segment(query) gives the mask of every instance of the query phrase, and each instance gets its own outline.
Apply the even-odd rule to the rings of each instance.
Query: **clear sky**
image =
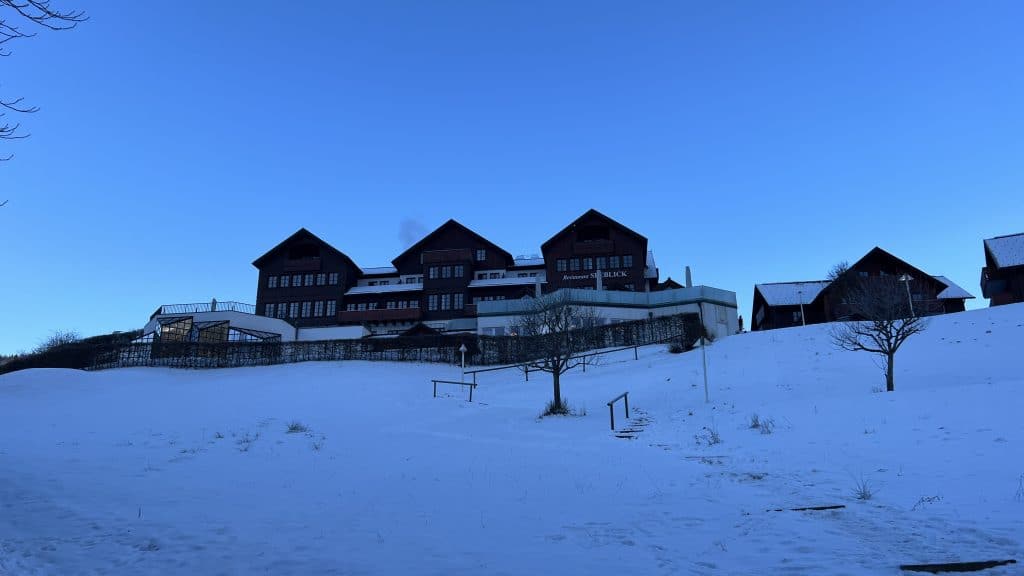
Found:
[[[536,253],[544,240],[592,206],[649,237],[664,279],[692,266],[695,282],[736,291],[747,325],[754,283],[822,278],[836,261],[857,259],[876,244],[932,274],[944,274],[979,297],[984,237],[1024,231],[1024,42],[1024,4],[1017,2],[476,2],[108,2],[97,0],[53,0],[60,8],[84,8],[92,19],[72,32],[44,33],[11,46],[15,54],[0,63],[0,95],[24,95],[42,111],[22,119],[32,138],[0,148],[17,156],[0,168],[0,254],[0,354],[33,347],[53,330],[70,329],[89,335],[141,327],[159,304],[221,300],[255,301],[257,257],[300,227],[307,227],[364,266],[387,265],[403,248],[403,229],[430,230],[453,217],[515,254]]]

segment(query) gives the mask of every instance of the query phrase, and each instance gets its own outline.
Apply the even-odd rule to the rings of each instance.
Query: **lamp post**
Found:
[[[705,337],[706,327],[704,323],[703,312],[703,301],[698,304],[699,308],[700,330],[701,349],[702,353],[703,373],[705,393],[705,402],[709,404],[709,394],[708,377],[706,355],[706,341]]]
[[[461,355],[462,382],[465,382],[465,353],[467,349],[464,342],[460,346],[459,351]]]
[[[909,275],[904,273],[898,278],[905,283],[908,300],[908,302],[911,318],[916,317],[914,311],[913,302],[910,291],[909,287],[909,283],[913,278]]]
[[[801,321],[802,326],[806,326],[804,314],[804,305],[802,297],[802,289],[798,289],[798,298],[800,307]]]

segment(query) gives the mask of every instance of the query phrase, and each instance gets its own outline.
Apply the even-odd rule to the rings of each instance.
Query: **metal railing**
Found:
[[[649,292],[637,292],[614,290],[561,289],[553,294],[564,293],[570,303],[585,305],[601,305],[639,307],[656,307],[691,304],[704,302],[732,307],[736,307],[736,296],[733,292],[705,286]],[[529,312],[535,304],[533,300],[507,300],[482,301],[477,304],[478,315],[514,315]]]
[[[628,390],[608,402],[610,420],[611,430],[615,431],[614,405],[619,399],[623,399],[625,410],[625,418],[628,419],[629,417]]]
[[[433,397],[437,398],[437,387],[438,383],[445,384],[459,385],[469,387],[469,396],[468,401],[472,403],[473,397],[473,391],[477,385],[475,381],[471,383],[447,380],[441,380],[436,379],[432,380],[433,386]]]
[[[209,312],[224,312],[228,311],[237,312],[255,315],[256,311],[256,305],[232,301],[210,301],[212,302],[183,304],[161,305],[151,317],[162,315],[191,314]]]

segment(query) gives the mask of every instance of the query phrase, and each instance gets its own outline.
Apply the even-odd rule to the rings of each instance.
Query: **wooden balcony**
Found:
[[[448,263],[457,262],[467,262],[472,260],[472,250],[461,248],[460,249],[438,250],[426,251],[421,254],[421,264],[428,264]]]
[[[595,240],[576,242],[573,245],[573,252],[577,255],[613,253],[615,249],[615,245],[614,241],[601,239],[602,240]]]
[[[290,272],[317,271],[321,269],[321,257],[308,257],[299,259],[289,260],[286,261],[283,267],[283,271]]]
[[[420,308],[407,308],[405,309],[382,309],[355,311],[341,311],[339,314],[339,320],[344,323],[379,322],[397,321],[401,322],[408,321],[416,321],[420,319],[422,315]]]

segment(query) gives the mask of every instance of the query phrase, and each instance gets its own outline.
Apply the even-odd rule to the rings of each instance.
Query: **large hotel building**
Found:
[[[457,221],[451,219],[395,257],[387,267],[361,268],[346,254],[303,228],[252,262],[259,272],[255,309],[242,312],[213,304],[214,309],[163,307],[152,317],[150,331],[181,321],[201,323],[211,312],[230,316],[231,324],[251,334],[279,334],[283,340],[313,340],[435,332],[473,332],[489,335],[506,334],[534,296],[563,290],[576,305],[593,307],[604,323],[691,312],[703,314],[710,331],[724,337],[737,330],[735,293],[702,286],[684,286],[670,280],[662,282],[646,237],[597,211],[591,209],[541,244],[541,257],[517,257]]]

